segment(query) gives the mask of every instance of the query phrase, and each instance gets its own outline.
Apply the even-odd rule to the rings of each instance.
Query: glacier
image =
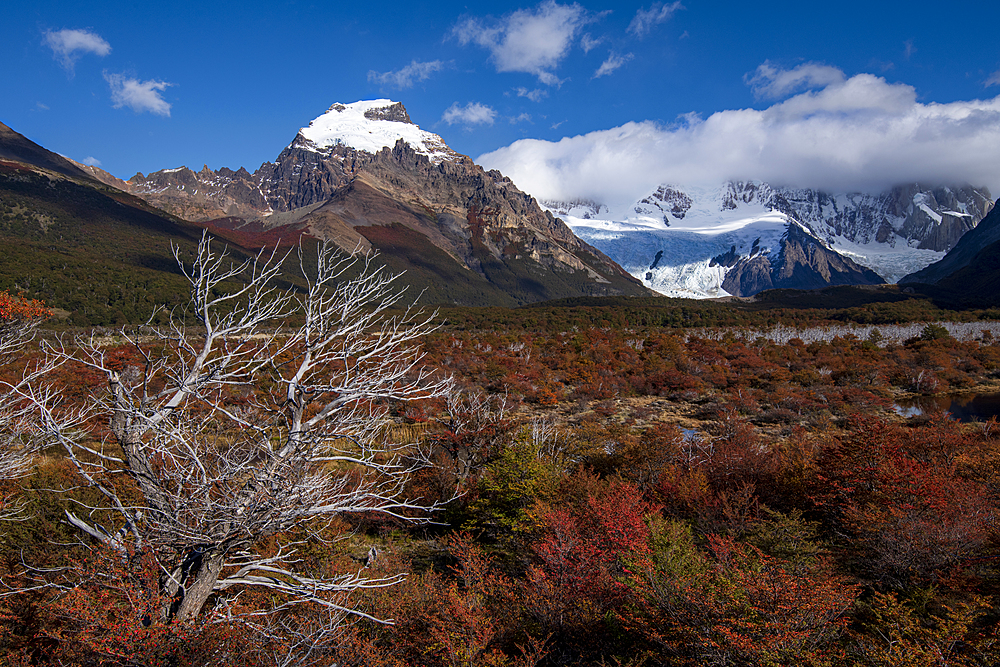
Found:
[[[792,225],[800,228],[823,246],[873,271],[889,284],[942,258],[949,247],[942,244],[972,228],[989,211],[993,201],[986,188],[932,188],[917,185],[903,186],[881,194],[850,193],[830,194],[812,190],[773,187],[758,181],[730,181],[715,187],[662,185],[641,200],[616,207],[592,201],[541,202],[547,210],[564,220],[577,236],[601,250],[647,286],[666,296],[690,298],[714,298],[731,296],[722,286],[734,258],[751,258],[759,254],[772,259],[780,255],[782,240]]]

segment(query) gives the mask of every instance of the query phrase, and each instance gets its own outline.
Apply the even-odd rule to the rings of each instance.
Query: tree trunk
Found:
[[[223,565],[223,555],[213,552],[209,552],[202,555],[200,564],[195,571],[191,572],[183,583],[180,593],[181,597],[173,616],[176,621],[184,623],[190,622],[198,616],[207,600],[213,591]]]

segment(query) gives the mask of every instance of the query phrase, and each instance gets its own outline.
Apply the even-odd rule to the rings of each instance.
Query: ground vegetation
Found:
[[[4,482],[19,515],[1,524],[0,651],[11,665],[649,665],[993,665],[999,662],[1000,574],[996,557],[1000,503],[1000,430],[995,419],[962,423],[942,413],[908,409],[918,398],[1000,392],[1000,348],[991,311],[949,313],[911,299],[827,308],[781,308],[590,301],[532,308],[447,310],[437,316],[438,329],[397,328],[409,360],[384,388],[337,404],[349,385],[346,370],[365,356],[310,329],[312,291],[266,292],[266,268],[226,274],[222,263],[201,268],[222,281],[205,290],[199,308],[227,295],[230,278],[260,287],[260,304],[300,304],[306,312],[280,318],[286,333],[264,326],[269,310],[247,330],[238,330],[240,308],[218,308],[220,320],[175,318],[175,325],[50,346],[47,357],[33,342],[20,346],[0,370],[8,396],[42,416],[44,444],[18,450],[30,463]],[[380,299],[358,311],[339,308],[359,344],[372,345],[387,331],[371,315],[393,316]],[[326,483],[340,493],[364,488],[375,503],[299,516]],[[58,403],[15,387],[35,386],[35,369],[59,387]],[[354,272],[328,282],[333,294],[358,280]],[[338,352],[310,367],[308,350]],[[376,344],[371,362],[388,363],[392,354]],[[37,321],[41,310],[10,316],[5,321]],[[361,583],[345,591],[322,588],[335,581]],[[261,479],[265,460],[284,472]],[[34,443],[27,428],[10,443]],[[354,430],[354,418],[378,419]],[[352,405],[343,415],[323,406]]]

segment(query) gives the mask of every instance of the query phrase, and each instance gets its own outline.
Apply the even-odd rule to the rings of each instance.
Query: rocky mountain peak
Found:
[[[410,118],[406,110],[402,104],[397,102],[383,107],[372,107],[364,112],[365,119],[374,120],[379,120],[404,123],[409,124],[414,124]]]
[[[276,236],[294,238],[303,233],[330,240],[347,252],[378,250],[393,269],[409,271],[409,278],[440,302],[516,305],[540,300],[583,295],[639,295],[651,293],[599,251],[576,238],[570,229],[498,171],[486,172],[471,159],[450,149],[439,136],[418,128],[402,104],[389,99],[335,104],[297,133],[295,139],[271,162],[265,162],[252,175],[248,171],[171,169],[133,178],[129,190],[184,219],[201,222],[223,233],[238,232],[244,240]]]

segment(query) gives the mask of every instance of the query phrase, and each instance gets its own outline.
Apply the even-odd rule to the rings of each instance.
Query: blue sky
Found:
[[[769,178],[794,184],[860,188],[913,178],[972,180],[1000,191],[1000,54],[996,33],[1000,3],[836,2],[504,2],[478,4],[382,1],[377,3],[315,2],[225,3],[46,2],[10,3],[0,24],[0,120],[45,147],[81,161],[89,160],[120,177],[183,165],[256,169],[263,161],[273,160],[298,130],[334,103],[386,97],[403,102],[418,125],[441,135],[452,148],[510,173],[518,184],[541,196],[625,198],[659,179],[735,177]]]

